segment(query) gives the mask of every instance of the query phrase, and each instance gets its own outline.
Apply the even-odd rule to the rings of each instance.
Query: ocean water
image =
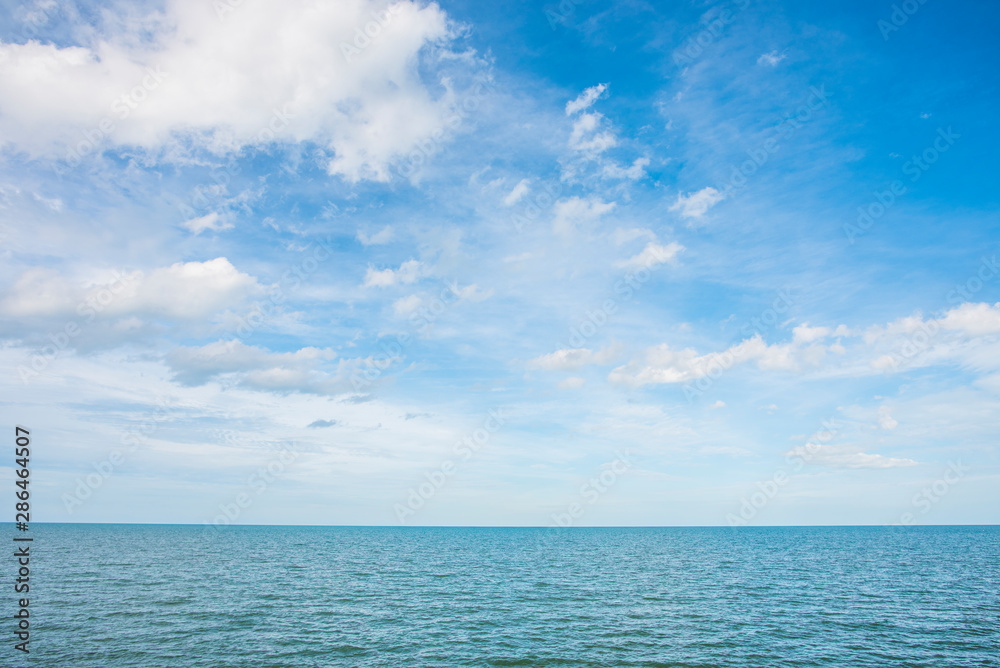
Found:
[[[57,668],[336,667],[565,666],[569,667],[1000,666],[1000,527],[706,528],[454,528],[230,527],[220,531],[194,526],[32,524],[31,659],[10,664]],[[3,666],[15,653],[10,646],[3,649]]]

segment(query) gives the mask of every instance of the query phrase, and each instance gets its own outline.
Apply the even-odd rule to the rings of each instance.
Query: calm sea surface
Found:
[[[645,528],[603,529],[232,527],[217,531],[201,527],[150,525],[32,525],[31,661],[19,665],[72,668],[375,666],[391,668],[470,666],[742,667],[761,666],[1000,666],[1000,527],[834,528]],[[6,642],[0,665],[13,656],[13,589],[5,587]]]

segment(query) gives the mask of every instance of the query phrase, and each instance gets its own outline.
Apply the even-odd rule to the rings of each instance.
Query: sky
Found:
[[[3,424],[30,429],[33,521],[240,524],[593,526],[680,525],[976,524],[1000,522],[1000,205],[997,198],[999,6],[990,2],[802,3],[762,0],[536,3],[205,0],[97,4],[42,0],[0,5],[0,350]]]

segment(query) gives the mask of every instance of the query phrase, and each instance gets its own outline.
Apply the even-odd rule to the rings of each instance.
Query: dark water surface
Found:
[[[508,528],[228,527],[220,531],[197,526],[32,524],[30,665],[56,668],[377,666],[389,668],[472,666],[704,667],[717,666],[1000,666],[1000,527],[646,528],[542,529]],[[13,657],[13,620],[3,658]],[[14,595],[10,588],[5,606],[13,613]]]

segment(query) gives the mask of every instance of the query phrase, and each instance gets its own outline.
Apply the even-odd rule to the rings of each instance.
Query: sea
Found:
[[[31,524],[30,655],[16,651],[13,585],[0,600],[6,620],[0,665],[88,668],[508,667],[868,667],[1000,666],[1000,526],[914,527],[564,528],[348,527],[35,524]],[[8,556],[5,567],[13,581],[14,559]]]

